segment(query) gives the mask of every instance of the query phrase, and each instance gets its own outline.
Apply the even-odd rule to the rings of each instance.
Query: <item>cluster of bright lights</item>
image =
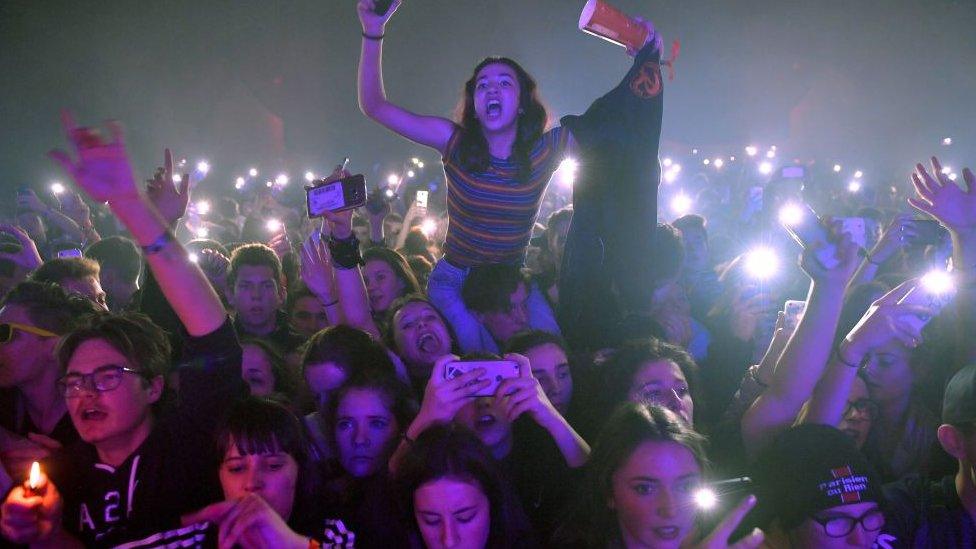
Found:
[[[419,159],[420,158],[414,157],[412,158],[411,159],[411,163],[417,167],[417,168],[422,169],[424,168],[424,162]],[[409,176],[412,177],[414,176]]]
[[[235,189],[239,190],[243,188],[245,186],[246,182],[245,178],[243,177],[237,177],[235,181]]]
[[[676,180],[678,175],[682,171],[682,166],[677,163],[671,163],[667,171],[663,174],[663,178],[666,183],[672,183]]]
[[[749,276],[758,280],[767,280],[775,276],[779,269],[779,259],[776,253],[772,248],[762,246],[753,249],[747,253],[744,259],[745,263],[744,267]]]

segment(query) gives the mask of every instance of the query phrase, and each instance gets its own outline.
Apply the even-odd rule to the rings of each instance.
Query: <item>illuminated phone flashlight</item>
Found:
[[[420,226],[421,230],[425,236],[429,238],[435,234],[437,229],[437,222],[433,219],[429,218],[425,218],[422,222]]]
[[[415,177],[416,173],[412,170],[408,170],[407,173],[407,177],[410,178],[411,178]]]
[[[387,178],[387,183],[390,185],[397,185],[399,182],[399,177],[395,174],[389,174]]]
[[[856,179],[849,182],[847,186],[847,190],[852,193],[858,193],[862,188],[862,183]]]
[[[312,171],[309,171],[305,172],[304,177],[307,182],[311,182],[315,180],[315,175]]]
[[[753,249],[746,254],[744,258],[744,268],[746,272],[751,278],[759,280],[767,280],[775,276],[779,269],[779,259],[775,251],[768,247],[762,246]]]
[[[759,164],[759,172],[764,175],[768,175],[772,173],[773,167],[771,163],[764,161]]]
[[[860,170],[856,170],[854,174],[854,178],[859,179],[863,177],[863,172]]]
[[[948,166],[943,166],[941,170],[940,171],[943,175],[947,175],[951,173],[952,173],[952,169]]]
[[[673,162],[671,158],[667,157],[662,160],[662,164],[664,167],[668,167],[672,166]]]
[[[198,254],[194,252],[190,252],[188,255],[188,259],[192,262],[194,263],[198,263],[199,262],[199,258]]]
[[[699,151],[699,149],[695,148],[691,150],[693,155],[698,155]]]
[[[419,158],[415,157],[411,158],[411,163],[415,165],[418,165],[420,162]]]
[[[679,193],[671,199],[671,208],[674,213],[679,216],[682,216],[688,213],[692,207],[692,199],[687,195],[683,193]]]
[[[958,176],[957,175],[956,173],[951,173],[946,177],[952,181],[956,181]]]
[[[237,177],[235,181],[235,189],[239,190],[243,188],[245,185],[245,179],[242,177]]]
[[[268,219],[266,223],[266,227],[269,232],[275,233],[279,232],[282,228],[282,224],[280,220],[271,218],[273,219]]]
[[[715,158],[713,162],[713,164],[716,169],[720,169],[724,166],[725,162],[722,158]]]
[[[766,152],[765,157],[768,159],[772,159],[776,157],[776,151],[775,149],[771,149]]]
[[[802,222],[804,215],[804,210],[796,204],[788,203],[781,207],[778,216],[780,223],[785,226],[794,226]]]
[[[952,145],[953,141],[951,137],[945,137],[944,139],[943,137],[942,143],[944,146],[948,146]]]
[[[250,177],[257,177],[259,172],[258,171],[256,168],[250,168],[248,173]]]
[[[200,239],[208,238],[209,234],[209,232],[208,228],[204,227],[198,227],[195,232],[197,238],[202,238]]]
[[[56,195],[59,195],[65,192],[65,188],[63,184],[59,182],[53,182],[50,186],[51,192]]]
[[[953,293],[955,289],[954,281],[950,273],[943,270],[932,270],[925,274],[920,280],[920,286],[927,292],[934,295],[941,296],[947,295]]]
[[[707,166],[711,164],[711,160],[706,158],[706,159],[703,160],[703,165]]]
[[[663,176],[664,181],[669,184],[674,182],[678,175],[678,171],[672,169],[665,172]]]
[[[289,182],[289,178],[287,174],[283,173],[281,173],[276,177],[275,182],[276,184],[280,186],[284,186],[288,184]]]
[[[746,486],[751,485],[752,481],[748,476],[720,481],[714,482],[699,489],[693,493],[693,500],[695,504],[700,510],[707,511],[714,509],[719,502],[719,492],[726,494],[736,492]]]
[[[753,157],[758,153],[758,151],[757,147],[751,145],[746,147],[745,146],[745,151],[748,156]]]
[[[833,167],[833,171],[836,173],[838,173],[842,170],[842,166],[839,164],[835,164]]]
[[[559,182],[565,186],[570,187],[574,184],[576,173],[578,168],[578,164],[576,160],[568,157],[561,162],[557,171],[559,178]]]
[[[181,174],[174,174],[172,177],[173,181],[177,183],[181,183],[183,179]]]
[[[195,204],[195,208],[196,212],[200,215],[207,215],[211,210],[211,205],[209,201],[205,200],[200,200]]]
[[[424,162],[421,161],[416,164],[418,168],[423,169],[424,167]]]
[[[386,198],[391,199],[395,197],[395,193],[393,189],[386,189],[385,193]]]
[[[197,171],[204,175],[208,174],[210,170],[210,166],[208,162],[204,160],[202,160],[197,163],[196,167]]]

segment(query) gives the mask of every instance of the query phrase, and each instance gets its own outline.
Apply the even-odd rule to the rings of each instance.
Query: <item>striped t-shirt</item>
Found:
[[[556,127],[543,134],[531,151],[531,176],[527,182],[519,182],[517,175],[518,171],[514,156],[505,160],[491,157],[487,171],[480,173],[467,172],[461,167],[459,146],[460,130],[456,130],[450,140],[443,159],[448,185],[448,203],[449,225],[445,246],[446,259],[455,266],[464,267],[496,263],[522,264],[525,253],[543,196],[549,180],[563,158],[571,132],[560,127]]]

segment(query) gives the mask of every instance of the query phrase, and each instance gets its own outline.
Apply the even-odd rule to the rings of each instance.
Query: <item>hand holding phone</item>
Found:
[[[476,397],[487,397],[495,395],[499,385],[503,380],[519,377],[519,364],[513,360],[463,361],[459,360],[447,363],[444,374],[445,379],[452,380],[460,378],[465,375],[478,370],[484,371],[477,379],[486,379],[488,384],[479,388],[472,383],[472,387],[477,387],[467,396]]]
[[[366,183],[363,175],[357,174],[334,181],[318,180],[305,189],[308,214],[308,218],[321,217],[327,212],[335,212],[348,210],[363,206],[367,200]]]
[[[428,209],[428,201],[429,191],[425,190],[418,190],[416,193],[416,203],[419,208]]]

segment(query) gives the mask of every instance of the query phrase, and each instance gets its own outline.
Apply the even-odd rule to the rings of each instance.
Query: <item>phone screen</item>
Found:
[[[428,200],[429,192],[425,190],[418,190],[416,193],[416,203],[418,207],[423,208],[428,208]]]

